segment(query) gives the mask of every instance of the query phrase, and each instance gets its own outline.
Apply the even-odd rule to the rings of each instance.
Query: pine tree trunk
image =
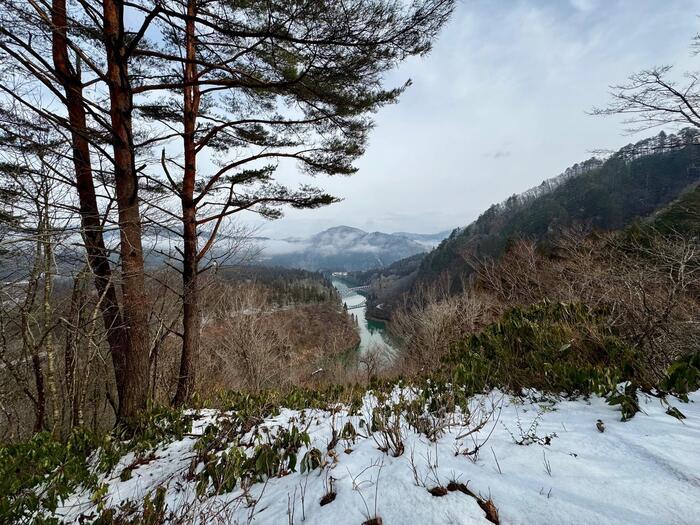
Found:
[[[114,369],[118,396],[121,400],[123,390],[127,334],[123,323],[115,287],[113,283],[112,272],[103,238],[103,231],[93,178],[89,145],[87,138],[88,132],[79,67],[73,68],[70,62],[66,37],[67,25],[66,0],[52,0],[52,23],[53,27],[52,50],[54,65],[66,96],[68,116],[71,130],[72,152],[81,217],[81,233],[86,250],[89,264],[94,276],[94,283],[98,296],[103,298],[101,304],[101,312]]]
[[[129,420],[146,407],[148,397],[149,357],[148,303],[146,292],[137,178],[132,130],[133,96],[129,79],[123,16],[124,7],[122,0],[103,0],[103,6],[105,43],[107,59],[107,76],[109,85],[111,130],[114,155],[114,169],[120,232],[120,246],[122,277],[122,313],[127,332],[127,345],[124,362],[123,390],[119,408],[119,419]]]
[[[176,405],[181,405],[187,402],[193,392],[196,374],[195,366],[199,348],[199,336],[201,321],[198,302],[197,253],[197,238],[196,225],[194,221],[194,207],[183,207],[184,230],[183,271],[183,334],[181,360],[176,392],[173,402]]]
[[[188,0],[188,18],[186,24],[186,55],[188,60],[184,67],[184,81],[186,86],[184,90],[184,147],[185,165],[181,195],[184,246],[183,255],[183,337],[180,367],[176,392],[173,403],[177,405],[183,405],[193,393],[196,374],[195,368],[199,349],[199,341],[201,322],[199,306],[198,273],[198,244],[196,208],[194,200],[194,190],[196,178],[196,156],[195,133],[200,96],[199,90],[196,84],[197,68],[195,63],[196,55],[196,42],[194,18],[196,14],[196,0]]]

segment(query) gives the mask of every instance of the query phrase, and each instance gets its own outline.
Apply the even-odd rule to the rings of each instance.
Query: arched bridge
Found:
[[[365,291],[369,289],[371,287],[368,285],[364,285],[366,286],[361,286],[343,289],[344,290],[340,290],[340,296],[342,297],[346,297],[351,295],[354,293],[361,291]]]

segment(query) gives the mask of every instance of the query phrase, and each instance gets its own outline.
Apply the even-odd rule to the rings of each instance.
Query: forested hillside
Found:
[[[695,188],[683,194],[675,201],[654,215],[644,226],[651,227],[663,233],[677,233],[691,236],[700,231],[700,187],[696,186]]]
[[[527,239],[546,244],[567,228],[575,227],[603,231],[619,230],[638,220],[655,214],[649,221],[667,229],[692,228],[697,221],[692,219],[693,202],[700,197],[694,188],[700,179],[699,154],[696,143],[697,131],[688,128],[676,135],[660,134],[622,148],[604,161],[593,158],[571,167],[561,174],[522,194],[512,196],[500,204],[494,204],[475,221],[464,228],[457,229],[435,249],[423,257],[417,270],[408,276],[402,271],[391,273],[383,271],[380,279],[378,274],[353,274],[354,281],[372,282],[374,286],[370,298],[370,311],[377,317],[386,318],[402,293],[449,278],[452,287],[460,287],[461,279],[470,275],[478,261],[501,256],[510,240]],[[395,262],[396,268],[404,268],[415,259]]]
[[[416,272],[426,254],[424,253],[419,253],[412,256],[401,259],[383,268],[377,268],[364,271],[349,272],[343,279],[354,285],[358,286],[384,278],[391,279],[406,277],[410,276]]]
[[[320,273],[297,269],[243,265],[236,265],[221,268],[218,273],[223,281],[241,284],[255,284],[263,286],[269,290],[269,301],[274,306],[284,306],[292,304],[298,304],[332,302],[337,299],[337,294],[330,281]]]
[[[500,256],[509,240],[516,238],[543,240],[558,233],[563,228],[580,225],[599,230],[616,230],[631,224],[635,219],[648,216],[678,198],[681,193],[700,180],[700,168],[695,167],[698,154],[693,143],[696,131],[688,129],[677,135],[661,134],[621,149],[600,165],[587,161],[589,167],[564,173],[559,183],[551,189],[546,183],[536,189],[519,196],[513,196],[502,203],[492,206],[474,222],[462,230],[456,231],[436,249],[425,257],[418,272],[418,280],[427,281],[445,273],[455,276],[469,271],[464,259]]]

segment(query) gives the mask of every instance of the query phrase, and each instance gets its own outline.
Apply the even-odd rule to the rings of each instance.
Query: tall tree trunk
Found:
[[[195,19],[197,8],[197,0],[188,0],[188,15],[186,23],[186,39],[185,43],[187,60],[184,67],[184,151],[185,162],[181,195],[184,246],[182,278],[183,282],[183,335],[180,367],[174,404],[180,405],[186,402],[193,392],[196,374],[196,361],[199,349],[199,336],[201,321],[199,306],[198,273],[198,244],[196,208],[194,200],[194,190],[196,178],[196,152],[195,135],[200,96],[197,80]]]
[[[59,437],[62,429],[62,400],[59,387],[58,380],[52,322],[53,310],[51,302],[53,291],[53,242],[49,209],[49,185],[45,183],[42,186],[41,204],[42,208],[41,224],[43,224],[41,237],[43,241],[43,306],[42,310],[43,318],[44,345],[47,359],[47,380],[51,397],[51,404],[52,414],[51,429],[54,436]]]
[[[125,352],[123,386],[119,417],[126,420],[133,418],[138,412],[146,407],[148,395],[149,340],[148,321],[148,305],[146,292],[137,178],[132,130],[133,95],[129,78],[127,48],[124,29],[124,6],[122,0],[103,0],[104,30],[110,103],[111,136],[114,155],[114,169],[120,232],[120,246],[122,277],[122,309],[123,321],[127,328],[127,347]]]
[[[41,432],[45,427],[45,414],[46,398],[44,380],[40,357],[36,349],[33,349],[31,358],[36,387],[37,391],[35,407],[35,423],[33,431],[36,432]]]
[[[96,195],[91,164],[86,115],[83,96],[83,88],[80,76],[80,66],[72,67],[69,57],[67,41],[67,16],[65,0],[52,0],[52,52],[54,65],[66,96],[68,116],[71,132],[73,162],[75,170],[77,191],[79,199],[81,222],[81,233],[86,250],[89,264],[94,276],[94,283],[98,297],[103,297],[101,312],[112,359],[119,400],[123,395],[124,377],[127,337],[112,276],[112,272],[103,238],[103,230]]]
[[[34,256],[34,262],[31,269],[26,290],[26,295],[22,305],[20,323],[21,334],[24,352],[30,354],[36,392],[34,405],[35,411],[35,421],[34,432],[45,430],[46,390],[43,369],[41,363],[41,358],[30,323],[33,314],[42,264],[42,238],[38,234],[36,242]],[[40,217],[40,207],[37,205],[37,216]]]
[[[78,330],[83,326],[82,322],[84,302],[84,286],[83,282],[88,268],[84,268],[73,280],[73,287],[71,296],[69,313],[67,319],[64,357],[64,361],[67,407],[68,417],[68,428],[73,429],[77,420],[77,410],[78,406],[76,393],[77,391],[77,364],[78,354],[77,350],[78,336]]]
[[[201,321],[199,308],[198,277],[198,265],[196,260],[197,252],[197,237],[194,207],[187,206],[183,198],[184,245],[183,268],[182,278],[183,284],[183,338],[179,373],[176,392],[173,402],[176,405],[182,405],[188,400],[193,391],[196,374],[195,366],[199,347],[199,336]]]

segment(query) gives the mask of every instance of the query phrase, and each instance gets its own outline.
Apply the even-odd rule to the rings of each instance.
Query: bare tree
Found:
[[[662,126],[670,126],[678,128],[687,127],[700,128],[700,77],[696,71],[689,71],[674,76],[674,68],[670,65],[662,65],[640,71],[629,76],[627,82],[610,86],[612,101],[608,106],[593,108],[591,114],[606,116],[623,114],[626,118],[625,123],[628,127],[627,131],[634,133]],[[692,46],[696,57],[699,51],[700,34],[693,39]]]
[[[217,357],[216,361],[223,362],[227,374],[234,374],[237,382],[244,388],[255,392],[274,386],[279,386],[289,380],[285,373],[290,356],[288,343],[284,327],[272,322],[269,317],[269,306],[265,290],[253,284],[231,288],[224,294],[217,308],[214,320],[215,325],[208,329],[222,331],[227,335],[220,339],[220,347],[212,349]]]
[[[403,305],[393,313],[390,330],[398,339],[401,345],[401,358],[397,362],[404,372],[411,373],[433,370],[442,356],[446,355],[454,343],[485,325],[492,317],[491,302],[488,297],[478,296],[465,285],[463,294],[456,295],[451,293],[447,282],[442,282],[434,285],[421,287],[411,300],[405,299]]]
[[[628,131],[637,132],[667,125],[700,127],[700,90],[698,74],[689,72],[682,75],[682,81],[672,79],[673,66],[660,66],[638,72],[630,76],[627,83],[611,86],[613,101],[609,106],[602,108],[594,108],[592,113],[596,115],[614,115],[621,114],[627,116],[625,123],[629,126]]]
[[[56,136],[36,126],[24,129],[21,136],[15,133],[2,133],[0,137],[3,150],[0,156],[0,182],[4,187],[13,218],[3,220],[7,232],[1,243],[11,248],[14,261],[5,260],[4,272],[13,267],[13,278],[6,274],[4,278],[8,287],[2,301],[5,314],[3,323],[5,336],[15,333],[21,344],[18,348],[9,337],[3,340],[2,363],[27,395],[35,410],[35,430],[50,428],[57,436],[62,428],[62,410],[63,400],[55,334],[58,324],[55,313],[54,286],[57,271],[56,250],[67,239],[73,218],[71,206],[58,203],[68,203],[66,188],[56,183],[48,173],[51,169],[61,165],[63,160],[53,152],[56,142]],[[34,381],[33,392],[19,381],[22,368],[30,362]],[[50,419],[46,415],[47,407],[51,408]]]

